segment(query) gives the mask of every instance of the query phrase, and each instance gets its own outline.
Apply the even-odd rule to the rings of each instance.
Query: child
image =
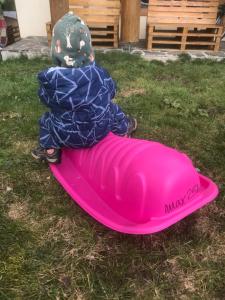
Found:
[[[95,64],[93,51],[89,29],[81,19],[70,12],[57,22],[53,30],[53,36],[51,49],[53,62],[57,65],[40,73],[38,77],[40,85],[39,94],[40,100],[51,110],[41,117],[40,122],[40,147],[32,151],[32,156],[36,159],[44,160],[50,163],[60,163],[61,147],[79,148],[91,147],[107,136],[110,131],[121,136],[130,136],[132,132],[136,130],[137,123],[134,118],[128,117],[124,114],[118,105],[112,102],[115,95],[115,84],[107,71]]]

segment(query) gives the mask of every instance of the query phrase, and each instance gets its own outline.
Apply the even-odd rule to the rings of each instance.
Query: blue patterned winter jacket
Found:
[[[109,75],[107,71],[93,63],[94,64],[81,68],[65,68],[57,67],[51,68],[39,73],[38,77],[40,85],[39,94],[41,102],[47,106],[50,110],[41,117],[40,122],[40,145],[45,148],[59,148],[64,146],[74,148],[89,147],[97,143],[111,131],[119,135],[124,135],[127,131],[127,118],[117,104],[111,102],[115,95],[115,83]]]

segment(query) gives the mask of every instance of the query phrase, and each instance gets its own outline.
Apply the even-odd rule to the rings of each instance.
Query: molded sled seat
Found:
[[[148,234],[160,231],[170,226],[214,199],[218,193],[217,186],[209,179],[197,173],[191,161],[186,155],[159,143],[136,139],[124,138],[109,134],[104,140],[92,148],[79,150],[71,149],[64,149],[62,155],[62,163],[58,165],[51,165],[51,169],[54,175],[70,195],[84,210],[101,223],[114,230],[125,233],[136,234]]]

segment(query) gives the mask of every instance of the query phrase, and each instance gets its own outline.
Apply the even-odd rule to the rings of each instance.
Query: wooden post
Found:
[[[153,45],[153,38],[154,26],[147,26],[147,36],[146,34],[147,38],[147,49],[150,51],[152,51]]]
[[[121,8],[121,41],[123,42],[132,43],[137,42],[139,41],[140,23],[140,12],[141,8],[140,4],[140,0],[121,0],[122,7]]]
[[[183,29],[181,40],[181,46],[180,50],[183,51],[187,50],[186,49],[186,45],[188,32],[188,27],[185,26]]]
[[[50,0],[51,19],[52,27],[53,28],[56,22],[65,14],[69,11],[69,0]]]
[[[214,52],[218,52],[220,49],[221,39],[223,32],[224,29],[225,28],[221,27],[217,29],[216,41],[214,49]]]

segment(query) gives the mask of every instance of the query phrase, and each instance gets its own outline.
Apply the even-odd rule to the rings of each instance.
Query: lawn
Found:
[[[135,137],[158,141],[186,152],[191,158],[202,173],[214,179],[220,189],[220,195],[216,201],[162,232],[154,235],[138,236],[124,235],[107,229],[92,219],[75,204],[59,185],[50,173],[47,165],[37,163],[31,158],[30,150],[37,145],[38,129],[38,118],[45,109],[38,101],[36,73],[49,66],[50,61],[38,59],[29,61],[24,59],[0,63],[0,299],[76,300],[101,299],[224,299],[225,291],[225,104],[225,62],[199,61],[191,62],[185,55],[178,61],[165,64],[157,62],[146,62],[139,57],[116,53],[98,54],[97,61],[106,68],[117,82],[118,90],[116,100],[126,112],[138,117],[139,127]]]

